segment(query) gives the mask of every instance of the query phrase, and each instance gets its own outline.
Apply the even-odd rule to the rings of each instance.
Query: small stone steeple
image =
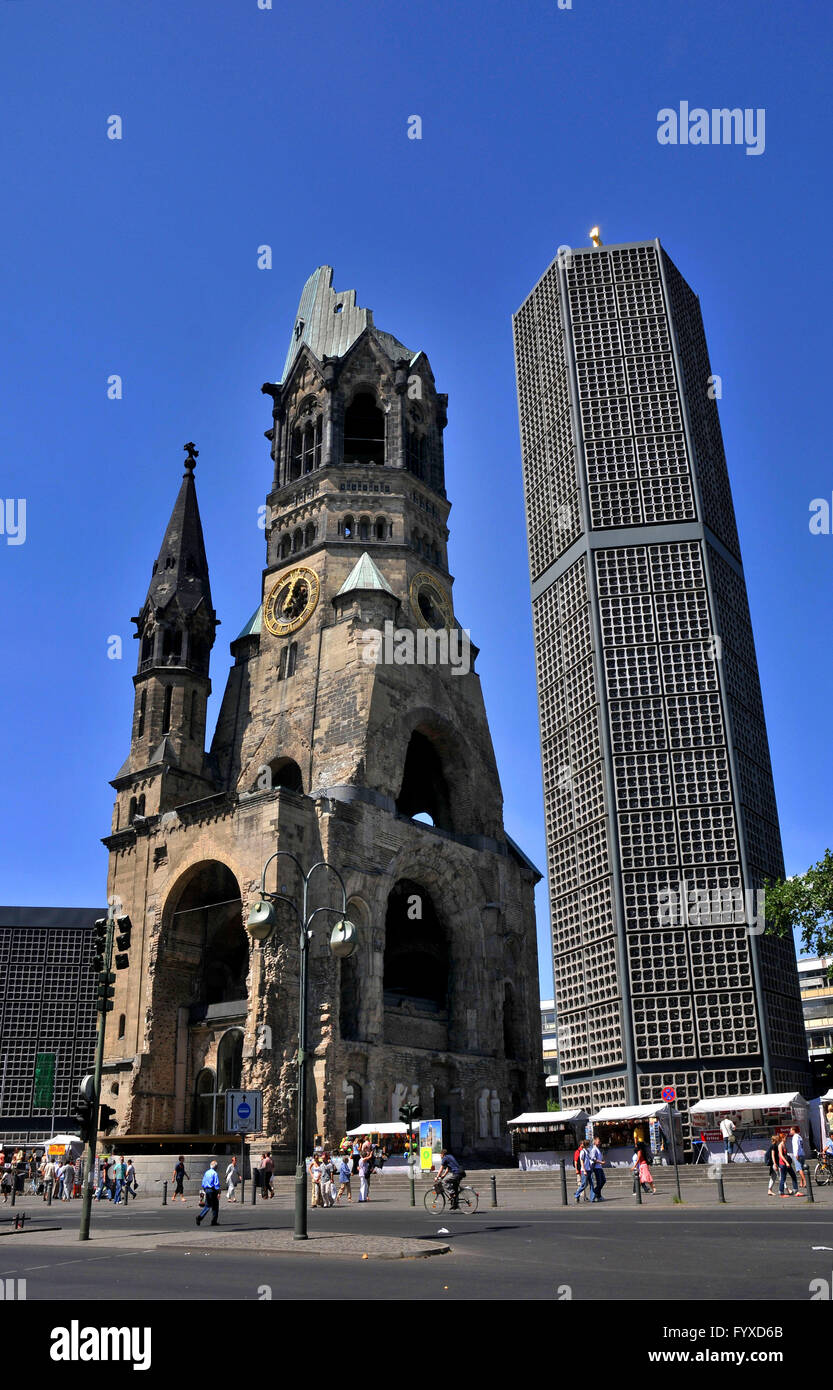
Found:
[[[126,804],[116,812],[121,827],[139,817],[153,814],[190,795],[207,795],[212,789],[205,770],[206,703],[210,692],[209,661],[218,622],[211,600],[207,560],[193,474],[198,453],[192,442],[184,446],[187,455],[182,483],[153,569],[146,599],[134,621],[139,645],[131,752],[114,783]]]

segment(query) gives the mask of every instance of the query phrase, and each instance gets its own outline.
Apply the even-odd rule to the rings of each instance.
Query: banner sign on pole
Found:
[[[37,1053],[35,1064],[34,1093],[34,1107],[48,1109],[52,1107],[54,1098],[56,1057],[54,1053]]]
[[[262,1090],[252,1090],[248,1091],[226,1091],[226,1133],[254,1133],[262,1131]]]

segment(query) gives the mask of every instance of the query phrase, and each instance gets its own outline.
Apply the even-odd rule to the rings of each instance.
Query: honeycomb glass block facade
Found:
[[[81,1078],[93,1068],[97,1018],[96,1007],[97,977],[92,968],[93,922],[107,909],[0,907],[0,1142],[4,1145],[41,1142],[52,1132],[53,1117],[57,1130],[78,1129],[72,1115]],[[35,1077],[38,1053],[55,1055],[54,1104],[46,1106],[37,1104]]]
[[[798,1089],[810,1086],[793,945],[760,935],[756,889],[784,868],[762,702],[742,564],[699,301],[657,241],[561,252],[516,313],[514,330],[539,695],[562,1102],[591,1109],[614,1103],[649,1103],[674,1084],[682,1110],[700,1093]]]

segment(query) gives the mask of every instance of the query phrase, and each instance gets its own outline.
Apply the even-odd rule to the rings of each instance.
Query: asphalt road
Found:
[[[174,1300],[227,1301],[309,1300],[323,1296],[346,1301],[548,1301],[809,1302],[811,1280],[827,1279],[833,1290],[833,1213],[791,1202],[754,1210],[632,1207],[625,1199],[597,1207],[485,1210],[472,1217],[446,1214],[444,1220],[391,1201],[309,1213],[310,1229],[374,1236],[409,1235],[431,1246],[449,1243],[452,1253],[414,1260],[317,1255],[310,1246],[285,1253],[212,1249],[212,1241],[221,1232],[291,1229],[293,1215],[287,1200],[251,1207],[223,1205],[219,1228],[194,1228],[195,1206],[165,1208],[143,1201],[126,1210],[94,1205],[92,1240],[82,1244],[75,1239],[81,1202],[27,1208],[40,1224],[61,1223],[62,1232],[0,1236],[0,1278],[25,1279],[27,1301],[71,1298],[73,1302]],[[182,1248],[153,1248],[156,1235],[182,1232]]]

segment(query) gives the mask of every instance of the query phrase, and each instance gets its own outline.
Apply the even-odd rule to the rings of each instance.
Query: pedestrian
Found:
[[[110,1188],[109,1171],[110,1164],[108,1158],[105,1157],[101,1159],[99,1166],[99,1184],[95,1195],[98,1202],[104,1196],[108,1200],[112,1200],[112,1193]]]
[[[734,1147],[736,1147],[736,1127],[730,1116],[726,1115],[720,1122],[720,1130],[724,1141],[725,1157],[727,1162],[733,1161],[732,1155]]]
[[[774,1185],[778,1176],[779,1168],[778,1150],[779,1146],[779,1136],[777,1133],[772,1135],[771,1140],[766,1152],[766,1160],[769,1174],[768,1189],[767,1196],[774,1196]]]
[[[592,1161],[589,1155],[590,1146],[587,1140],[583,1140],[578,1151],[580,1180],[573,1198],[578,1203],[585,1191],[591,1184]],[[594,1201],[594,1195],[591,1188],[590,1201]]]
[[[590,1174],[592,1189],[591,1200],[603,1201],[602,1189],[606,1181],[606,1176],[604,1172],[604,1160],[598,1135],[595,1135],[589,1150],[589,1156],[592,1166]]]
[[[581,1142],[573,1154],[573,1164],[576,1176],[576,1189],[580,1188],[583,1170],[581,1158],[582,1152],[582,1146]],[[582,1186],[583,1198],[584,1202],[588,1202],[588,1193]]]
[[[182,1204],[185,1204],[184,1185],[184,1180],[190,1177],[186,1171],[184,1160],[184,1156],[180,1154],[174,1168],[172,1176],[174,1183],[174,1191],[172,1199],[172,1204],[179,1195]]]
[[[14,1179],[12,1170],[9,1166],[4,1164],[0,1170],[0,1192],[2,1190],[3,1204],[6,1205],[12,1193]]]
[[[326,1149],[319,1159],[319,1180],[321,1203],[322,1207],[329,1207],[333,1205],[332,1185],[333,1173],[333,1165],[328,1151]]]
[[[341,1197],[346,1194],[348,1202],[352,1203],[351,1185],[352,1167],[349,1154],[343,1153],[339,1163],[339,1185],[336,1197],[336,1205],[340,1204]]]
[[[120,1203],[126,1175],[126,1167],[125,1160],[123,1155],[119,1155],[118,1159],[114,1167],[113,1174],[115,1181],[114,1206]]]
[[[71,1157],[65,1162],[62,1171],[62,1185],[63,1189],[62,1196],[63,1200],[70,1200],[74,1194],[75,1170]]]
[[[369,1186],[373,1163],[373,1147],[367,1139],[361,1146],[359,1162],[360,1189],[359,1202],[369,1202]]]
[[[85,1167],[83,1154],[75,1160],[75,1191],[76,1195],[81,1196],[83,1192],[84,1175]]]
[[[217,1170],[219,1162],[214,1158],[203,1176],[201,1187],[204,1205],[196,1217],[196,1225],[200,1225],[203,1218],[211,1211],[212,1217],[210,1224],[212,1227],[218,1225],[220,1192],[220,1182]]]
[[[126,1170],[126,1194],[128,1191],[135,1200],[138,1188],[138,1184],[134,1162],[132,1158],[128,1158]]]
[[[802,1136],[798,1127],[793,1125],[790,1132],[791,1136],[790,1146],[794,1169],[798,1173],[799,1187],[802,1192],[806,1192],[807,1182],[805,1168],[805,1150]]]
[[[237,1158],[235,1154],[232,1158],[226,1169],[225,1177],[227,1192],[227,1200],[231,1202],[236,1202],[235,1190],[240,1180],[240,1175],[237,1166]]]
[[[316,1208],[323,1205],[321,1198],[321,1184],[320,1186],[321,1172],[320,1165],[317,1152],[314,1152],[308,1166],[310,1178],[312,1186],[311,1207]]]
[[[786,1134],[782,1134],[779,1139],[778,1148],[779,1178],[779,1196],[783,1198],[793,1196],[798,1192],[798,1182],[792,1164]],[[793,1182],[793,1193],[786,1192],[786,1182],[788,1175]]]
[[[361,1146],[357,1137],[353,1140],[352,1151],[352,1171],[354,1175],[358,1175],[361,1155]]]
[[[53,1195],[53,1199],[63,1199],[64,1187],[64,1158],[58,1160],[56,1167],[56,1180],[55,1191]]]
[[[45,1202],[49,1200],[50,1193],[52,1193],[55,1185],[55,1164],[51,1157],[47,1156],[43,1171],[43,1199]]]
[[[274,1164],[270,1154],[264,1151],[261,1160],[260,1167],[262,1195],[264,1199],[274,1197],[272,1181]]]
[[[656,1196],[656,1190],[652,1176],[648,1151],[641,1142],[637,1147],[632,1160],[632,1167],[636,1178],[643,1190]]]

